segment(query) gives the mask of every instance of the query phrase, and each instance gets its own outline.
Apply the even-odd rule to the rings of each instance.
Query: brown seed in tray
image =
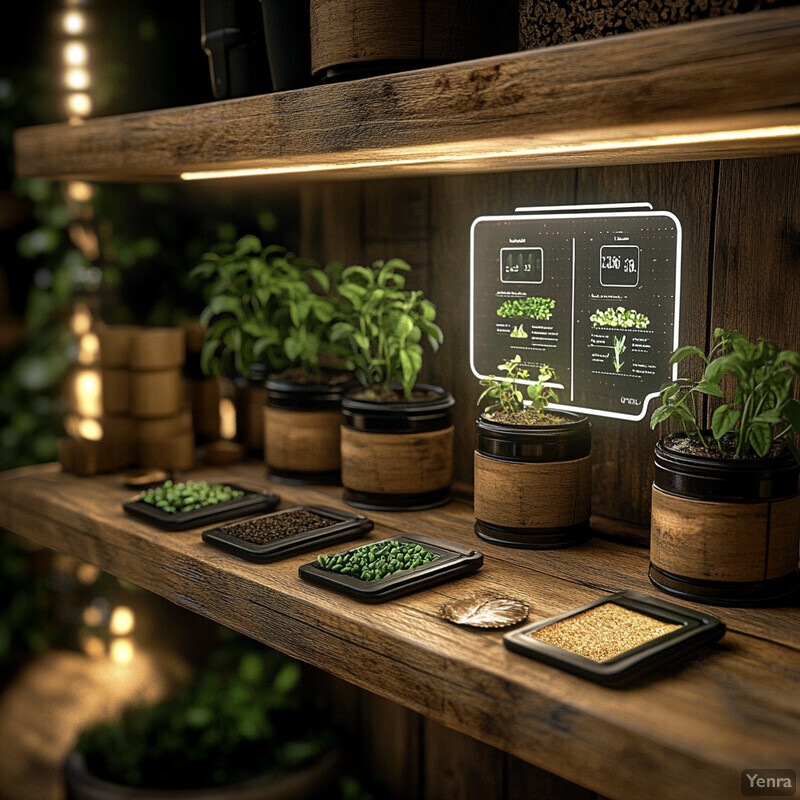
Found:
[[[679,629],[681,625],[671,624],[613,603],[605,603],[531,632],[530,637],[598,662],[604,661],[617,656],[655,639]]]
[[[335,524],[336,520],[311,512],[303,510],[291,510],[284,512],[263,516],[224,526],[222,529],[225,533],[255,544],[263,544],[283,539],[291,535],[327,527]]]

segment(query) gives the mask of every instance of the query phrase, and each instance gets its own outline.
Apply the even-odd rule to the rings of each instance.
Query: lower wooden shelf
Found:
[[[61,552],[65,552],[370,691],[615,800],[630,798],[727,800],[740,796],[741,772],[746,769],[800,769],[800,607],[766,609],[710,609],[728,625],[726,637],[680,669],[675,668],[654,680],[624,689],[606,689],[510,652],[502,646],[502,631],[484,632],[455,626],[438,618],[440,604],[485,588],[509,593],[530,603],[532,621],[581,605],[605,594],[627,588],[657,594],[647,579],[647,551],[596,537],[583,546],[563,551],[518,551],[490,545],[475,538],[471,503],[461,499],[434,511],[407,513],[369,513],[375,524],[369,540],[413,531],[481,549],[486,562],[477,574],[380,605],[365,605],[299,580],[297,567],[313,558],[314,552],[265,565],[246,563],[202,542],[201,528],[168,534],[126,515],[121,505],[134,494],[114,476],[82,478],[63,473],[58,465],[45,465],[0,473],[0,526]],[[339,489],[328,487],[291,487],[269,483],[262,464],[196,470],[190,477],[206,480],[226,480],[256,489],[270,488],[282,497],[281,508],[299,504],[324,504],[344,508]]]

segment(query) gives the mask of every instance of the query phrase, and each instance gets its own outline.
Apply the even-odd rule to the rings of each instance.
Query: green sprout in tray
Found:
[[[323,569],[354,577],[363,581],[374,581],[382,579],[402,570],[413,569],[436,560],[440,557],[418,544],[391,540],[364,545],[337,555],[318,556],[317,563]]]
[[[210,484],[205,481],[189,481],[176,483],[167,479],[163,484],[143,491],[137,499],[171,514],[186,512],[214,505],[244,496],[245,492],[223,484]]]

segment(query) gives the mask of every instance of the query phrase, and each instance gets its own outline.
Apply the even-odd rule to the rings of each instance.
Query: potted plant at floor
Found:
[[[672,418],[680,423],[683,430],[666,434],[656,444],[651,523],[650,580],[664,591],[686,598],[722,605],[746,605],[770,602],[794,592],[798,585],[798,538],[800,531],[800,500],[798,484],[800,454],[794,437],[800,432],[800,403],[792,396],[800,370],[800,354],[776,346],[762,339],[752,342],[736,330],[715,329],[715,343],[707,354],[694,345],[677,348],[670,361],[675,365],[696,357],[705,365],[700,381],[680,378],[662,391],[662,404],[652,413],[651,428]],[[701,399],[710,397],[722,401],[712,414],[710,431],[699,424]]]
[[[344,301],[343,318],[332,327],[332,340],[348,344],[348,358],[360,387],[346,391],[342,401],[343,423],[341,435],[342,481],[345,502],[356,507],[379,510],[415,510],[439,506],[449,501],[453,471],[453,397],[440,387],[416,383],[423,361],[423,339],[436,351],[444,336],[435,322],[436,309],[420,292],[406,289],[404,272],[411,270],[406,262],[396,259],[375,262],[371,267],[356,265],[344,268],[338,290]]]
[[[304,705],[298,692],[300,665],[274,651],[253,645],[216,652],[210,665],[198,671],[190,683],[157,704],[129,707],[118,718],[83,731],[64,765],[67,795],[70,800],[167,800],[171,798],[214,800],[296,800],[327,797],[334,793],[339,778],[341,757],[333,728],[311,708]]]
[[[548,410],[548,404],[558,398],[550,383],[556,376],[546,364],[539,365],[538,379],[527,384],[528,403],[524,398],[521,386],[530,378],[518,354],[497,368],[506,374],[499,378],[491,376],[481,381],[485,389],[477,402],[492,401],[476,420],[477,442],[474,457],[474,489],[475,531],[480,538],[501,545],[533,549],[550,549],[570,546],[584,541],[590,536],[591,478],[591,425],[586,416],[573,412]]]
[[[255,382],[254,388],[264,394],[264,456],[270,477],[278,481],[301,483],[338,483],[340,464],[339,430],[341,419],[341,395],[352,379],[339,354],[342,346],[330,340],[329,333],[338,316],[338,296],[334,291],[342,266],[334,263],[321,268],[312,260],[299,258],[279,245],[264,247],[258,238],[250,234],[231,244],[218,245],[193,272],[194,277],[205,280],[209,299],[200,319],[208,326],[202,353],[202,369],[213,374],[233,373]]]

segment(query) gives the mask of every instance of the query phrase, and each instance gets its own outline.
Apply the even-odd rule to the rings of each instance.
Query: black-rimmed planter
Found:
[[[476,420],[477,435],[474,457],[474,488],[475,532],[481,539],[500,545],[531,549],[554,549],[580,544],[591,536],[589,522],[591,506],[591,424],[585,415],[558,410],[557,415],[567,421],[548,425],[517,425],[493,421],[482,416]]]
[[[684,434],[673,434],[657,442],[655,449],[655,471],[652,495],[650,556],[650,579],[655,586],[675,596],[718,605],[745,606],[773,603],[794,593],[800,584],[797,566],[800,531],[800,495],[798,491],[799,466],[789,451],[769,458],[725,459],[677,451],[669,446],[670,442],[684,438]]]
[[[341,463],[345,502],[356,507],[373,510],[421,510],[441,506],[450,501],[453,475],[453,426],[452,422],[453,396],[439,387],[420,384],[414,390],[416,399],[385,402],[359,398],[359,390],[351,390],[342,398]]]
[[[342,420],[341,404],[344,391],[353,385],[348,375],[335,375],[328,382],[310,383],[299,383],[276,376],[269,377],[266,382],[266,401],[264,409],[264,457],[269,477],[276,482],[299,484],[339,485],[340,480],[340,431]]]
[[[238,783],[222,786],[191,789],[163,789],[130,787],[100,778],[90,771],[82,754],[74,749],[67,757],[64,767],[64,778],[68,800],[306,800],[323,797],[325,793],[333,791],[341,771],[342,753],[337,747],[310,764],[295,771],[282,774],[269,774]]]

